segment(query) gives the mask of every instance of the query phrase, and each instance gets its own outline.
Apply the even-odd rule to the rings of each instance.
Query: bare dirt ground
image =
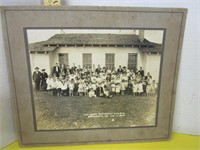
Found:
[[[51,96],[46,92],[40,92],[34,94],[34,99],[36,119],[36,125],[38,130],[56,130],[77,129],[100,128],[128,127],[147,126],[155,126],[156,103],[157,99],[156,96],[150,97],[142,96],[122,95],[107,99],[108,98],[90,98],[86,96],[62,97]]]

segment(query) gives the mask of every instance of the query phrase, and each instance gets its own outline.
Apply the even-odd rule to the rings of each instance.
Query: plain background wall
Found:
[[[200,103],[199,99],[200,85],[199,77],[200,73],[199,66],[200,62],[199,61],[200,56],[199,49],[200,37],[199,39],[200,27],[200,0],[166,0],[168,1],[160,0],[99,0],[63,0],[64,5],[77,5],[98,6],[96,5],[105,6],[112,6],[153,7],[177,7],[188,8],[188,15],[187,19],[184,39],[181,60],[180,65],[176,99],[173,126],[173,132],[200,135]],[[0,147],[4,146],[16,140],[16,131],[13,119],[13,112],[11,87],[9,85],[8,75],[5,54],[5,49],[3,44],[3,40],[1,20],[0,21],[0,74]],[[42,5],[42,0],[0,0],[0,6],[5,5]]]

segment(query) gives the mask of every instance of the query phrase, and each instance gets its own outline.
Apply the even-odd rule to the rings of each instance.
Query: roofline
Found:
[[[143,52],[147,52],[145,51],[152,52],[161,52],[163,45],[163,44],[154,43],[144,38],[144,41],[142,42],[138,40],[135,44],[134,42],[132,43],[128,42],[120,43],[109,43],[108,41],[108,44],[102,43],[95,43],[95,41],[93,45],[93,43],[80,43],[79,45],[78,41],[76,45],[76,43],[70,44],[69,41],[65,43],[66,42],[60,42],[62,43],[57,42],[53,43],[47,42],[56,36],[61,35],[62,38],[62,35],[67,35],[65,34],[55,34],[45,41],[37,42],[29,44],[29,45],[33,46],[32,45],[36,44],[34,48],[34,45],[33,48],[30,50],[28,51],[33,52],[40,52],[44,51],[49,52],[54,51],[59,47],[129,47],[138,48]],[[124,36],[133,36],[135,35],[130,34],[120,34],[119,35]],[[118,35],[119,34],[107,34],[106,35],[111,35]],[[140,37],[137,35],[136,34],[135,37]],[[75,35],[80,35],[78,34],[72,34]],[[102,34],[95,34],[96,35],[100,35]],[[91,35],[95,35],[93,34],[91,33]],[[103,34],[101,35],[105,35],[105,34]],[[83,35],[82,33],[81,35]],[[148,50],[145,50],[146,49]]]

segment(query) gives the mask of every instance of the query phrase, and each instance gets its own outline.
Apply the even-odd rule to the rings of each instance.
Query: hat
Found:
[[[45,71],[45,69],[40,70],[43,71]]]
[[[36,67],[35,70],[40,68]]]

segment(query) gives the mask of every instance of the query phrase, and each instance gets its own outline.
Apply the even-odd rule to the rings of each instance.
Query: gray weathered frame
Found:
[[[174,105],[176,93],[176,88],[181,51],[184,31],[186,19],[187,9],[179,8],[148,8],[114,7],[82,7],[78,6],[62,7],[64,6],[56,7],[34,6],[7,7],[1,7],[2,11],[4,38],[10,77],[12,87],[15,109],[16,119],[20,144],[25,146],[42,145],[78,144],[91,143],[125,142],[138,141],[168,140],[170,137],[172,129],[172,125]],[[105,28],[109,29],[116,28],[127,29],[125,28],[156,29],[165,29],[165,42],[160,74],[160,84],[157,122],[155,127],[124,128],[104,129],[75,130],[57,131],[36,131],[34,127],[32,97],[32,92],[30,87],[28,58],[26,52],[26,46],[24,34],[24,28],[28,27],[49,28]]]

